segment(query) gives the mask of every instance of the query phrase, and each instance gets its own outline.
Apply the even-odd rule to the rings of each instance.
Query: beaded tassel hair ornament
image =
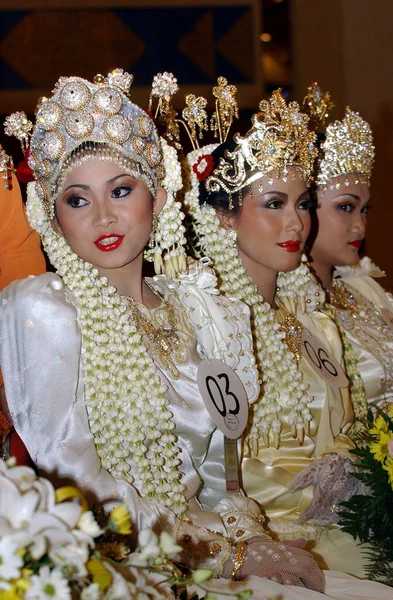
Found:
[[[118,68],[106,78],[98,76],[94,83],[75,77],[61,78],[54,89],[53,96],[40,102],[36,114],[37,119],[30,141],[30,165],[37,179],[28,185],[27,215],[31,224],[40,234],[51,262],[76,300],[82,339],[85,395],[91,429],[102,464],[114,476],[136,484],[142,496],[153,498],[179,515],[184,514],[186,506],[174,426],[167,396],[167,387],[162,384],[157,368],[148,353],[130,312],[127,299],[119,295],[95,267],[75,255],[65,238],[57,234],[51,226],[55,196],[62,184],[64,172],[72,166],[70,157],[74,153],[77,161],[87,160],[91,157],[119,162],[135,177],[142,179],[153,194],[158,185],[177,187],[182,180],[173,182],[171,170],[164,176],[162,165],[162,148],[164,148],[164,164],[167,169],[176,162],[176,151],[160,141],[153,122],[145,112],[130,101],[127,95],[133,77]],[[7,133],[20,133],[20,113],[6,120]],[[33,128],[24,124],[24,131]]]
[[[225,230],[221,225],[215,209],[208,204],[208,196],[223,190],[229,197],[228,210],[233,209],[235,201],[241,206],[243,189],[263,176],[276,174],[284,178],[288,176],[288,166],[297,165],[302,176],[308,182],[312,176],[313,164],[317,151],[314,145],[316,135],[307,129],[308,117],[300,112],[298,104],[293,102],[288,106],[278,90],[269,102],[263,101],[260,105],[261,111],[252,117],[252,128],[244,136],[234,135],[235,148],[217,160],[212,154],[218,145],[207,146],[201,151],[192,151],[187,158],[190,168],[190,185],[185,195],[185,202],[195,220],[198,234],[204,253],[211,258],[221,281],[221,290],[229,295],[245,302],[251,309],[254,344],[259,371],[262,395],[255,405],[253,418],[249,433],[249,437],[254,454],[258,452],[258,444],[262,441],[265,446],[273,445],[279,448],[282,425],[280,414],[283,405],[289,408],[288,420],[293,436],[302,443],[312,418],[308,405],[310,401],[294,356],[284,341],[286,333],[280,329],[273,310],[258,293],[257,289],[246,272],[239,255],[234,232]]]

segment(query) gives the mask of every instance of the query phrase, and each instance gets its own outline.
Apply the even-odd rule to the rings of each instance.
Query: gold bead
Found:
[[[105,79],[105,77],[101,74],[97,74],[94,78],[93,80],[94,84],[98,85],[102,85],[104,83]]]

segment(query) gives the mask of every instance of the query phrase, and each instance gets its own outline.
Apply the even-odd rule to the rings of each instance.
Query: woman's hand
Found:
[[[367,493],[367,489],[353,474],[357,469],[346,454],[330,454],[316,460],[309,466],[304,469],[294,477],[289,488],[290,493],[301,490],[311,485],[314,486],[313,498],[310,504],[301,514],[299,521],[304,522],[308,521],[323,526],[334,523],[339,520],[338,508],[341,503],[348,500],[355,495],[363,495]]]
[[[317,565],[312,555],[303,549],[305,543],[303,539],[284,542],[273,542],[260,537],[256,537],[243,542],[245,554],[244,563],[236,570],[239,544],[235,548],[231,558],[225,563],[223,577],[239,580],[244,579],[252,575],[272,580],[285,585],[293,585],[307,588],[323,593],[325,588],[324,575]]]

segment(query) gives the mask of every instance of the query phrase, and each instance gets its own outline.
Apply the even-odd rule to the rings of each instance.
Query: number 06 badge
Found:
[[[246,427],[248,419],[248,400],[246,392],[242,382],[238,376],[231,368],[221,361],[216,359],[207,359],[202,361],[198,369],[197,378],[197,383],[206,408],[215,424],[224,434],[227,438],[236,439],[240,437]]]
[[[305,326],[302,335],[302,343],[301,352],[303,357],[308,363],[314,371],[332,387],[342,388],[347,387],[349,383],[344,371],[338,362],[328,351],[318,338],[311,333]]]

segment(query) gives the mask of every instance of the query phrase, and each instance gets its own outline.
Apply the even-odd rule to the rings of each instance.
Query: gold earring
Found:
[[[152,217],[152,227],[149,240],[149,248],[152,249],[155,247],[155,237],[156,231],[158,224],[158,220],[157,216],[153,210]]]

